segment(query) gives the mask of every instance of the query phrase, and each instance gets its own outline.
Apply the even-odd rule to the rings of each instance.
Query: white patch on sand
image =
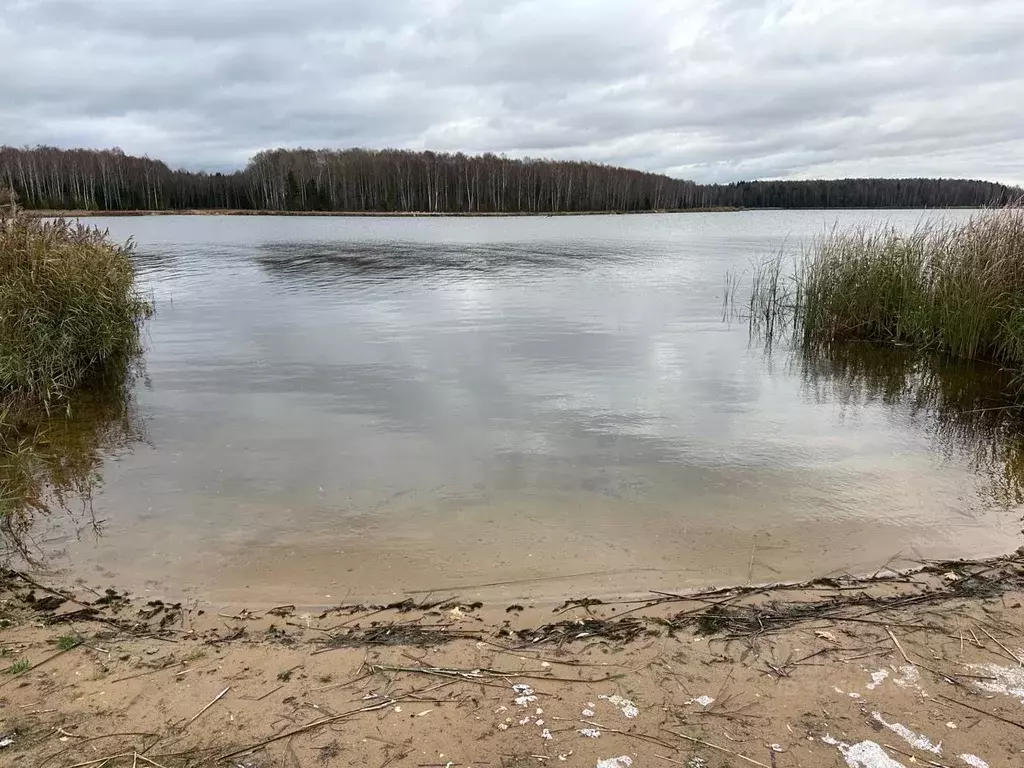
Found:
[[[541,739],[549,740],[554,739],[549,729],[545,728],[541,734]]]
[[[522,684],[513,685],[513,690],[517,695],[514,700],[516,706],[524,707],[538,700],[538,698],[535,694],[533,689],[528,685]]]
[[[873,690],[879,687],[885,679],[889,677],[889,670],[881,669],[871,673],[872,682],[867,684],[866,687],[869,690]]]
[[[861,698],[861,694],[854,692],[849,692],[848,696],[853,699],[859,699]]]
[[[899,676],[894,678],[894,682],[899,686],[906,689],[919,691],[923,696],[928,696],[921,687],[921,678],[919,670],[914,665],[902,665],[897,670]]]
[[[984,691],[1014,697],[1024,703],[1024,669],[1018,667],[1014,669],[991,663],[976,665],[967,665],[970,670],[995,678],[990,680],[972,680],[971,683],[976,687]]]
[[[594,710],[590,709],[583,709],[581,713],[583,717],[593,717],[596,715],[595,714]]]
[[[609,696],[605,695],[601,695],[597,698],[607,701],[618,708],[626,718],[632,719],[638,717],[639,711],[633,702],[620,696],[616,695]]]
[[[972,754],[961,754],[958,758],[973,768],[990,768],[987,762]]]
[[[711,705],[715,700],[715,699],[707,695],[703,695],[696,698],[689,700],[684,703],[687,705],[698,704],[705,708]]]
[[[599,738],[601,735],[601,730],[594,728],[585,728],[578,731],[582,736],[589,738]]]
[[[887,728],[901,737],[909,744],[920,750],[930,752],[937,755],[941,755],[941,742],[937,745],[932,743],[926,736],[915,733],[901,724],[887,722],[881,714],[873,711],[872,716],[874,720]]]
[[[597,761],[596,768],[628,768],[632,765],[633,761],[631,757],[624,755],[623,756]]]
[[[825,743],[837,747],[847,764],[851,768],[906,768],[902,764],[891,758],[878,743],[868,741],[864,741],[851,745],[841,742],[827,734],[820,739]]]

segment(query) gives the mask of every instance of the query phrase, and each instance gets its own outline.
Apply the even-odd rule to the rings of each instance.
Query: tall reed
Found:
[[[102,378],[105,372],[119,368],[141,351],[140,327],[152,308],[137,291],[130,243],[123,247],[112,242],[104,231],[62,219],[47,221],[29,217],[8,201],[0,211],[0,404],[7,410],[41,405],[46,411],[63,402],[71,393]]]
[[[799,338],[807,344],[862,341],[901,345],[963,358],[988,361],[1024,371],[1024,209],[1013,207],[983,212],[960,224],[925,222],[908,232],[889,227],[835,230],[815,243],[799,262],[791,277],[782,273],[779,259],[769,262],[756,274],[750,303],[752,323],[771,333],[777,332],[781,318],[792,319]]]
[[[124,412],[129,400],[130,372],[142,349],[141,328],[152,307],[137,291],[130,243],[124,247],[111,242],[105,232],[61,219],[48,221],[27,217],[0,189],[0,556],[7,550],[26,554],[24,535],[34,517],[56,505],[65,508],[68,494],[81,495],[95,485],[100,446],[109,442],[110,424],[121,422],[108,414]],[[102,414],[70,428],[72,402],[81,403],[90,391],[97,395],[90,401],[115,403]]]

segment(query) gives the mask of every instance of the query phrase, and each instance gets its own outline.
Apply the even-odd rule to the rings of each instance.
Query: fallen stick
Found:
[[[977,676],[942,672],[922,663],[911,661],[901,644],[890,628],[887,625],[885,628],[896,647],[907,664],[914,667],[920,667],[946,681],[954,685],[964,685],[954,678],[968,677],[969,678]]]
[[[889,636],[907,664],[914,666],[914,664],[908,657],[900,642],[888,626],[884,627]]]
[[[241,749],[215,757],[215,761],[219,762],[236,756],[248,753],[270,744],[314,729],[327,724],[338,721],[350,716],[366,712],[375,711],[389,707],[396,703],[396,699],[389,699],[380,703],[352,710],[336,715],[320,719]]]
[[[79,601],[69,594],[46,586],[32,579],[25,574],[12,569],[11,573],[29,584],[43,591],[67,601],[87,608],[92,607],[89,603]]]
[[[163,765],[151,759],[146,757],[142,754],[138,753],[135,753],[135,759],[140,759],[158,768],[166,768]]]
[[[85,766],[90,766],[133,755],[133,752],[126,752],[120,754],[112,755],[76,764],[68,767],[69,768],[85,768]]]
[[[581,667],[597,667],[622,666],[605,663],[590,663],[562,660],[552,657],[539,655],[532,657],[539,661],[566,666]],[[517,649],[508,647],[488,640],[480,640],[484,644],[493,647],[504,653],[521,657],[522,653],[532,653],[536,654],[538,652],[531,648],[525,647]]]
[[[1016,661],[1019,665],[1024,666],[1024,661],[1010,650],[983,627],[979,626],[978,628],[1002,649],[1012,660]]]
[[[689,764],[683,762],[672,758],[655,753],[654,756],[657,758],[679,765],[683,766],[687,766]],[[693,764],[691,763],[689,765]]]
[[[254,699],[254,701],[261,701],[279,690],[285,686],[280,685],[275,688]]]
[[[720,746],[692,737],[676,732],[668,731],[678,737],[686,740],[718,751],[732,756],[762,768],[770,768],[772,767],[736,752]]]
[[[131,736],[153,737],[160,741],[160,734],[149,732],[117,732],[90,737],[75,737],[81,739],[73,745],[66,747],[44,758],[38,763],[37,768],[41,768],[50,761],[71,750],[78,748],[82,745],[95,741],[104,739]],[[71,734],[59,727],[56,732],[65,737],[74,737],[74,734]]]
[[[186,723],[186,727],[193,722],[204,713],[225,695],[230,690],[230,686],[223,690],[211,701],[200,710]]]
[[[1024,730],[1024,725],[1016,721],[1009,719],[988,711],[973,706],[941,694],[937,694],[938,697],[947,701],[972,710],[978,713],[986,715],[1000,721],[1017,727]]]
[[[595,722],[580,720],[579,722],[609,733],[614,733],[634,738],[656,744],[663,747],[671,748],[674,746],[666,742],[644,734],[634,733],[620,730],[602,725]]]
[[[885,748],[910,758],[914,762],[922,762],[931,766],[934,768],[954,768],[948,764],[936,762],[927,758],[919,757],[911,753],[887,744],[882,743]]]
[[[606,682],[622,678],[624,674],[611,674],[598,678],[575,678],[536,674],[526,672],[506,671],[483,668],[468,670],[452,668],[422,667],[424,668],[378,665],[368,665],[371,670],[439,675],[449,677],[455,677],[478,682],[488,677],[509,679],[518,678],[577,683],[597,683]]]
[[[37,663],[30,666],[18,675],[12,677],[0,684],[0,689],[9,683],[30,672],[33,671],[68,652],[77,648],[83,644],[83,641],[78,641],[73,645],[57,652]]]
[[[187,662],[182,661],[165,665],[165,666],[149,670],[139,673],[118,678],[111,680],[111,683],[115,683],[129,680],[148,675],[157,673],[172,668],[186,665]]]

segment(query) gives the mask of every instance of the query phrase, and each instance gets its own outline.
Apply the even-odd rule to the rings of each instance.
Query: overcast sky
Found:
[[[706,182],[754,178],[937,175],[1024,182],[1024,2],[1018,0],[334,0],[0,0],[0,144],[115,147],[193,169],[222,170],[240,167],[256,150],[274,147],[394,147],[586,159],[630,166]]]

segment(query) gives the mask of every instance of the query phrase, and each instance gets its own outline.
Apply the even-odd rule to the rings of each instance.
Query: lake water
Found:
[[[526,218],[147,217],[94,220],[118,239],[135,237],[141,283],[155,297],[157,312],[149,326],[145,376],[135,389],[135,415],[144,439],[107,457],[92,505],[104,533],[62,530],[60,563],[95,585],[117,584],[168,596],[194,595],[223,602],[324,604],[417,591],[549,598],[865,571],[923,556],[990,555],[1012,550],[1022,542],[1013,461],[1020,442],[1001,425],[961,416],[991,407],[987,376],[954,368],[937,374],[904,356],[858,351],[848,358],[808,360],[779,347],[768,355],[742,321],[723,321],[724,277],[781,248],[793,249],[831,226],[886,221],[909,228],[922,212],[765,212]]]

